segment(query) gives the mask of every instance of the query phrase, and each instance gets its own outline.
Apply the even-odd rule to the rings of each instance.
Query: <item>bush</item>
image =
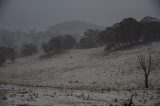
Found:
[[[21,55],[24,56],[29,56],[37,53],[38,51],[37,47],[35,45],[31,44],[26,44],[22,46]]]

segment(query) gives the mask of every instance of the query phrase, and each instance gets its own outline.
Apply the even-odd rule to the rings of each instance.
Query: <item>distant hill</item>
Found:
[[[48,30],[50,32],[54,33],[69,34],[74,35],[74,37],[76,37],[80,38],[86,30],[91,29],[95,29],[102,30],[106,29],[102,26],[101,26],[94,24],[89,23],[81,21],[76,21],[77,20],[73,21],[68,21],[64,22],[48,27],[47,31]]]
[[[0,46],[4,46],[16,48],[21,46],[23,44],[30,43],[34,44],[38,46],[40,46],[41,43],[44,42],[48,41],[49,39],[55,36],[59,36],[65,34],[69,34],[71,35],[78,40],[80,39],[84,32],[88,29],[94,29],[103,30],[104,28],[103,26],[99,26],[94,24],[89,23],[80,21],[66,21],[68,22],[64,22],[48,27],[45,31],[37,32],[28,32],[14,31],[4,30],[0,30]]]

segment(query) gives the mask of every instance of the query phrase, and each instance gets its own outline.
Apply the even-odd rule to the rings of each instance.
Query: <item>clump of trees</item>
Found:
[[[42,46],[42,50],[45,51],[43,52],[47,54],[50,53],[54,53],[52,52],[57,53],[58,53],[62,51],[62,50],[66,50],[74,48],[76,45],[77,44],[76,41],[72,36],[68,35],[62,35],[64,36],[59,36],[51,38],[47,43],[43,43]]]
[[[160,40],[160,20],[159,20],[155,18],[149,17],[150,16],[146,17],[145,17],[140,21],[142,29],[141,30],[141,34],[143,38],[144,41],[147,42]],[[147,19],[151,19],[150,20],[146,21]],[[154,21],[149,21],[151,20],[156,20]]]
[[[78,48],[91,48],[100,46],[100,42],[98,36],[100,32],[99,30],[94,30],[90,29],[85,32],[84,33],[84,37],[81,38],[78,45]]]
[[[12,62],[16,61],[15,60],[18,56],[18,55],[14,48],[6,47],[0,47],[0,66],[8,60]],[[21,50],[20,53],[21,56],[27,56],[37,53],[38,51],[37,47],[32,44],[27,44],[23,45]]]
[[[24,44],[22,47],[21,52],[21,56],[29,56],[37,53],[38,51],[38,49],[35,45],[31,44]]]
[[[17,54],[15,50],[12,48],[4,47],[0,47],[0,67],[4,62],[5,64],[6,60],[11,60],[9,61],[14,62],[16,58]]]
[[[106,28],[104,31],[100,32],[99,37],[100,41],[105,43],[107,45],[106,50],[110,50],[112,48],[113,50],[122,49],[120,48],[130,47],[136,44],[140,43],[144,43],[154,41],[160,40],[160,21],[156,21],[157,19],[151,17],[145,17],[145,18],[140,21],[135,20],[137,19],[131,18],[126,18],[121,21],[121,22],[116,24],[111,27]],[[146,21],[146,18],[149,20],[149,21]],[[154,19],[155,21],[153,21]]]

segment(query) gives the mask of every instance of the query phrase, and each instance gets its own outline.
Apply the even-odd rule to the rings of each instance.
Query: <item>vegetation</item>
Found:
[[[149,18],[151,20],[159,20],[151,17],[146,17],[139,22],[136,19],[132,18],[126,18],[121,21],[121,22],[116,24],[111,27],[106,28],[106,29],[99,34],[99,37],[100,41],[104,42],[106,45],[107,46],[105,50],[116,50],[122,48],[134,46],[136,44],[140,43],[144,43],[154,41],[160,40],[160,22],[156,21],[152,21],[146,22],[146,18]]]
[[[0,53],[0,67],[4,62],[5,64],[6,58],[7,57],[3,56],[5,55]]]
[[[34,54],[38,52],[38,50],[36,46],[32,44],[26,44],[22,46],[21,55],[24,56],[29,56]]]
[[[12,62],[14,62],[17,56],[17,54],[15,50],[16,49],[11,48],[7,48],[6,51],[7,58]]]
[[[0,66],[1,64],[2,66],[3,62],[4,64],[7,59],[11,61],[12,62],[14,62],[17,54],[16,53],[14,49],[12,48],[4,47],[0,47]]]
[[[160,21],[153,21],[147,22],[142,20],[147,20],[145,19],[149,18],[153,20],[159,20],[155,18],[154,18],[147,16],[149,17],[145,17],[140,21],[141,25],[141,34],[143,38],[144,41],[147,42],[160,40]]]
[[[151,55],[150,53],[148,60],[149,61],[146,61],[146,57],[141,55],[142,56],[138,56],[138,58],[140,66],[142,69],[144,73],[145,81],[144,79],[145,87],[148,88],[149,88],[148,79],[149,76],[152,71],[151,65],[152,65]],[[148,62],[148,63],[147,64],[147,62]]]
[[[148,17],[144,17],[141,21],[137,21],[136,19],[132,18],[126,18],[121,21],[122,22],[117,23],[110,27],[108,27],[104,30],[102,31],[90,29],[85,32],[84,31],[84,36],[82,37],[77,45],[78,48],[90,48],[97,47],[104,44],[106,45],[106,49],[104,50],[116,50],[127,47],[130,47],[140,43],[148,43],[148,42],[160,40],[160,22],[158,19],[147,16]],[[75,39],[70,35],[55,34],[47,30],[46,31],[38,32],[34,32],[27,33],[19,31],[14,32],[5,30],[0,30],[0,45],[2,46],[4,45],[8,47],[14,48],[18,51],[17,47],[23,43],[21,42],[27,42],[23,38],[27,36],[27,40],[29,40],[33,44],[38,47],[39,47],[41,42],[45,42],[46,40],[50,39],[50,41],[41,45],[42,48],[45,53],[47,53],[55,51],[57,52],[62,50],[63,49],[68,49],[73,48],[73,43],[75,48],[76,43]],[[58,37],[55,37],[51,38],[53,35]],[[59,44],[54,44],[57,43]]]
[[[63,51],[61,50],[66,50],[74,48],[76,45],[76,41],[72,36],[68,35],[62,35],[64,36],[59,36],[51,38],[47,43],[43,43],[42,46],[42,50],[43,48],[44,53],[48,53],[53,52],[57,53]]]
[[[100,45],[100,43],[98,39],[98,36],[100,32],[99,30],[94,30],[90,29],[88,30],[84,33],[84,37],[81,38],[79,44],[78,43],[78,48],[91,48],[96,47]]]

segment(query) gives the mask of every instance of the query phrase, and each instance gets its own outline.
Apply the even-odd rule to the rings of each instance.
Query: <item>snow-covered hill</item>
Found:
[[[71,35],[78,40],[83,36],[84,36],[84,32],[89,29],[98,30],[104,30],[105,28],[106,27],[102,26],[86,22],[75,20],[71,21],[66,21],[52,26],[48,27],[47,31],[54,33],[68,34]]]
[[[85,31],[89,29],[102,30],[105,28],[102,26],[90,23],[76,20],[72,20],[74,21],[68,21],[57,24],[52,26],[48,27],[48,30],[51,32],[55,32],[53,33],[57,32],[55,33],[59,32],[57,33],[68,34],[77,34],[82,35]]]
[[[67,51],[61,54],[53,56],[49,58],[43,58],[38,55],[25,58],[18,59],[15,63],[8,63],[1,67],[0,68],[0,83],[9,83],[7,84],[0,84],[0,105],[7,106],[13,105],[16,106],[42,106],[46,105],[51,106],[91,106],[119,106],[129,102],[129,99],[133,93],[133,103],[137,106],[159,106],[160,95],[159,91],[160,85],[160,70],[159,72],[160,66],[159,64],[160,60],[160,42],[156,42],[149,45],[144,45],[138,46],[133,48],[114,52],[107,54],[104,51],[104,47],[99,48],[87,49],[78,49]],[[147,57],[149,53],[152,55],[152,71],[149,77],[150,89],[144,89],[144,78],[143,71],[139,67],[137,59],[137,56],[142,55]]]
[[[80,87],[86,87],[86,89],[91,87],[95,87],[95,88],[100,86],[104,88],[124,89],[135,88],[139,88],[143,87],[143,71],[138,68],[138,64],[137,57],[139,55],[144,55],[148,56],[149,53],[151,53],[153,61],[154,66],[154,70],[149,77],[151,85],[156,88],[160,86],[160,81],[159,83],[160,77],[159,65],[160,59],[160,43],[152,43],[151,45],[141,46],[130,49],[111,53],[104,56],[104,47],[99,48],[89,49],[78,49],[67,51],[59,55],[55,55],[50,58],[41,58],[38,56],[33,56],[25,58],[18,59],[16,62],[11,64],[9,63],[2,67],[0,67],[0,81],[3,82],[31,85],[55,86],[63,86],[71,88],[72,87],[76,89]]]

